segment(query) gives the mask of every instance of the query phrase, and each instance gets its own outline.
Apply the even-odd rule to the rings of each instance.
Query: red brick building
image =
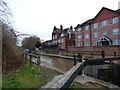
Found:
[[[48,41],[44,42],[46,43],[49,43],[49,47],[54,47],[54,50],[60,51],[58,50],[69,51],[100,51],[104,50],[107,56],[108,55],[113,55],[114,51],[115,53],[116,51],[117,55],[120,55],[120,21],[120,9],[118,10],[113,10],[103,7],[94,18],[90,19],[86,21],[81,24],[79,24],[74,28],[75,30],[74,32],[72,26],[70,28],[64,29],[63,28],[61,24],[60,29],[54,27],[52,34],[52,40]]]
[[[52,36],[52,40],[51,40],[44,42],[44,49],[51,51],[57,52],[60,51],[66,51],[67,50],[67,46],[75,46],[75,33],[73,31],[73,27],[72,26],[69,28],[63,29],[62,25],[61,24],[60,29],[55,27],[53,29]]]
[[[110,50],[106,50],[107,49],[111,49],[114,53],[115,50],[118,54],[120,51],[120,24],[119,19],[120,21],[120,10],[113,10],[103,7],[99,12],[94,18],[87,21],[81,24],[78,24],[75,28],[75,45],[76,47],[80,47],[79,49],[83,50],[87,50],[86,49],[91,51],[95,50],[94,48],[99,51],[104,50],[108,53],[110,52]],[[105,48],[106,46],[106,49]],[[103,48],[105,49],[102,49]]]

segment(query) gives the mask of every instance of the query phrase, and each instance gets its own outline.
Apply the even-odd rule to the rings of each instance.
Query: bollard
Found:
[[[79,62],[82,62],[82,57],[80,53],[78,53]]]
[[[76,55],[74,55],[74,67],[76,64]]]
[[[116,57],[116,52],[114,52],[114,57]]]

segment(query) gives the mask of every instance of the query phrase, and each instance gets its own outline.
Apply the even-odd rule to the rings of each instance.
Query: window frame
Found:
[[[78,34],[81,34],[81,28],[78,28]]]
[[[89,34],[85,34],[85,38],[89,38]]]
[[[94,37],[98,37],[98,32],[95,32],[94,35]]]
[[[78,43],[78,47],[82,47],[82,44],[80,43]]]
[[[98,42],[94,42],[94,46],[98,46]]]
[[[103,22],[102,20],[102,26],[107,26],[108,24],[108,20],[104,20]]]
[[[97,28],[98,28],[98,23],[94,23],[94,29]]]
[[[85,27],[86,32],[88,29],[89,31],[89,25],[88,25],[86,26]]]
[[[113,25],[114,24],[119,22],[119,17],[114,17],[112,20]]]
[[[118,28],[114,29],[113,30],[113,35],[116,35],[120,33]]]

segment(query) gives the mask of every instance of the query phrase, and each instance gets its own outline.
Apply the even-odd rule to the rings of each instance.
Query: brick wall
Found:
[[[91,46],[93,47],[80,47],[68,46],[67,50],[76,51],[103,51],[104,50],[106,55],[109,56],[113,55],[112,56],[114,55],[114,52],[118,53],[116,54],[120,56],[120,47],[118,46],[101,46],[103,47],[99,46],[100,47],[96,46],[98,47]]]

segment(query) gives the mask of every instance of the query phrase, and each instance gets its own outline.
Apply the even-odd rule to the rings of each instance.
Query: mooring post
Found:
[[[79,62],[82,62],[82,56],[79,52],[78,54]]]
[[[27,59],[27,53],[25,53],[25,59]]]
[[[101,54],[103,62],[104,64],[105,62],[104,60],[105,56],[105,52],[103,51],[102,50]]]
[[[74,67],[76,64],[76,55],[74,55]]]
[[[37,63],[38,75],[40,75],[40,56],[38,54],[37,59]]]
[[[29,54],[30,58],[30,67],[32,67],[32,56],[33,55]]]
[[[105,58],[105,52],[103,51],[101,51],[101,54],[102,58]]]
[[[116,57],[116,52],[114,52],[114,57]]]

